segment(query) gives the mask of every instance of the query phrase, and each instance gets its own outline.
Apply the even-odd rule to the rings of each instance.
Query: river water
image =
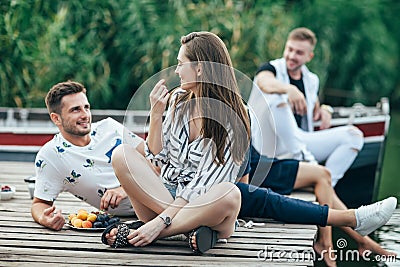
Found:
[[[400,203],[400,177],[399,173],[400,153],[400,111],[391,112],[391,122],[385,151],[383,168],[379,196],[380,199],[390,196],[396,196]],[[387,225],[376,231],[372,237],[382,245],[383,247],[400,254],[400,207],[398,204],[398,208]],[[369,266],[400,266],[400,255],[399,255],[395,261],[396,262],[386,262],[380,265],[375,264]],[[368,266],[367,264],[362,266]]]
[[[400,267],[400,204],[388,224],[382,227],[369,236],[378,242],[383,247],[398,254],[397,258],[383,258],[379,260],[370,256],[367,261],[361,258],[351,257],[353,251],[357,249],[356,244],[347,236],[339,230],[335,229],[333,234],[338,265],[340,267],[382,267],[386,266],[391,267]],[[400,176],[399,172],[400,154],[400,112],[391,112],[391,122],[385,151],[380,189],[379,194],[379,200],[390,196],[396,196],[400,202]],[[317,262],[314,266],[324,266],[323,263]]]
[[[365,256],[357,254],[357,244],[340,230],[334,228],[333,231],[334,248],[336,251],[337,262],[338,267],[385,267],[383,266],[392,267],[400,267],[400,255],[396,257],[380,257],[375,255],[365,254]],[[400,208],[397,209],[389,222],[369,236],[381,245],[381,246],[390,251],[400,254],[400,229],[399,225],[400,215]],[[316,262],[314,266],[326,266],[321,262]]]

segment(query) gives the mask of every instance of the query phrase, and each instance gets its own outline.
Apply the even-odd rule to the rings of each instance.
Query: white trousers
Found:
[[[355,159],[358,153],[362,148],[364,143],[363,134],[357,127],[351,125],[338,127],[312,132],[306,132],[298,127],[292,112],[288,104],[285,105],[270,107],[275,124],[275,133],[278,139],[276,151],[280,154],[285,154],[285,152],[292,155],[295,159],[302,160],[313,161],[314,159],[320,163],[325,161],[325,167],[330,171],[332,180],[333,188],[344,175]]]

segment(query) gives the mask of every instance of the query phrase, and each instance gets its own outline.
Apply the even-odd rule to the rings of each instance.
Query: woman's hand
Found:
[[[168,92],[167,88],[165,85],[165,80],[163,79],[157,83],[153,89],[150,94],[151,114],[153,116],[158,116],[162,117],[169,99],[170,95]]]
[[[166,226],[163,221],[158,215],[157,217],[156,217],[152,220],[148,222],[147,223],[128,235],[127,237],[129,241],[128,242],[134,246],[138,247],[141,246],[145,246],[149,244],[155,240]]]
[[[147,140],[148,148],[154,155],[159,154],[163,147],[162,130],[163,114],[165,110],[170,95],[165,85],[165,80],[163,79],[157,83],[153,89],[150,94],[150,100],[151,106],[150,117],[150,121]]]

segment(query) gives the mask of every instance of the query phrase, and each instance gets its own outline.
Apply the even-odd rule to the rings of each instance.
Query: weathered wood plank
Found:
[[[51,231],[34,222],[30,214],[31,199],[24,179],[34,173],[34,163],[8,162],[0,162],[0,183],[14,185],[18,189],[14,198],[8,201],[0,201],[0,266],[69,266],[73,265],[86,266],[143,266],[154,265],[175,266],[179,265],[190,266],[212,265],[221,266],[242,266],[246,264],[268,266],[312,266],[312,246],[317,227],[308,225],[286,224],[268,219],[245,218],[262,224],[249,229],[240,226],[226,244],[218,244],[204,255],[195,255],[189,248],[186,240],[160,240],[149,246],[141,248],[128,247],[128,248],[113,249],[101,243],[100,238],[102,232],[72,230],[67,227],[60,231]],[[62,193],[56,201],[56,206],[62,210],[65,216],[79,208],[94,209],[67,193]],[[299,255],[281,255],[277,252],[288,252],[297,251]],[[122,218],[127,220],[133,218]]]
[[[71,264],[88,265],[88,266],[92,264],[106,266],[111,265],[115,266],[122,265],[126,266],[137,265],[160,265],[160,261],[164,265],[171,265],[175,266],[179,265],[186,266],[191,266],[210,265],[210,261],[208,258],[194,255],[189,258],[177,255],[172,258],[171,256],[158,254],[156,261],[154,255],[143,254],[139,255],[135,255],[123,253],[105,252],[89,252],[71,251],[47,250],[39,249],[34,252],[28,249],[22,249],[8,248],[0,251],[0,258],[6,258],[10,261],[18,261],[24,255],[29,255],[29,261],[37,263],[46,262],[61,263],[68,262]],[[265,262],[255,258],[246,258],[246,259],[227,257],[214,257],[211,265],[221,265],[226,266],[227,264],[235,266],[246,264],[268,266],[288,266],[288,264],[284,262]],[[302,265],[299,261],[298,265],[292,265],[295,266],[308,266],[306,265]],[[49,258],[48,258],[49,255],[55,255]]]

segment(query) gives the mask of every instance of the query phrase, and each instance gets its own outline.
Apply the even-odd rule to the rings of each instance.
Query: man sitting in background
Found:
[[[254,112],[255,116],[252,120],[252,134],[256,136],[260,130],[262,139],[253,137],[254,147],[264,156],[282,158],[293,158],[299,160],[313,162],[324,162],[331,175],[333,188],[351,165],[363,146],[363,133],[354,126],[343,126],[329,129],[332,112],[332,108],[326,105],[321,105],[318,98],[319,78],[304,65],[311,61],[314,56],[314,50],[317,40],[314,33],[306,28],[297,28],[290,32],[284,50],[283,57],[263,64],[258,70],[254,80],[254,85],[248,103]],[[320,123],[320,131],[313,132],[313,123],[319,119]],[[260,122],[260,127],[256,127],[256,121]],[[272,145],[276,140],[276,148]]]

